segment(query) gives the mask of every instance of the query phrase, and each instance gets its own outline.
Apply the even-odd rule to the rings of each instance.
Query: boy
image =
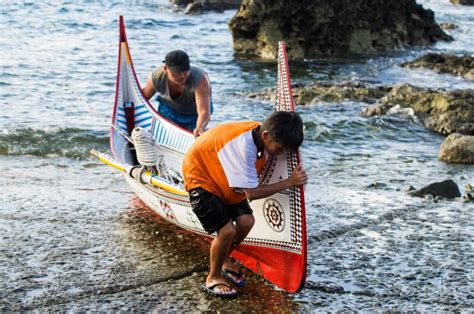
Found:
[[[272,114],[262,123],[251,121],[226,123],[212,128],[205,132],[194,142],[183,161],[183,171],[185,183],[193,210],[205,230],[210,234],[217,232],[216,238],[212,241],[210,251],[210,270],[203,288],[213,295],[223,297],[233,297],[238,293],[225,282],[224,275],[236,286],[243,287],[245,280],[239,270],[237,265],[233,264],[229,256],[233,249],[243,241],[254,225],[254,218],[248,201],[266,197],[291,187],[305,185],[308,179],[306,172],[298,165],[289,178],[273,184],[258,186],[258,173],[262,170],[265,163],[265,156],[281,154],[285,149],[298,149],[303,140],[303,121],[297,113],[279,111]]]

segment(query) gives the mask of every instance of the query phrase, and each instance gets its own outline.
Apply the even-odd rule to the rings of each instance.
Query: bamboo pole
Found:
[[[153,186],[164,190],[171,193],[183,196],[187,196],[188,194],[187,192],[171,184],[167,181],[159,177],[154,175],[149,171],[144,171],[141,176],[141,180],[148,183]],[[111,167],[124,173],[128,173],[132,166],[126,166],[119,162],[113,159],[109,156],[94,149],[89,152],[93,156],[103,163]]]

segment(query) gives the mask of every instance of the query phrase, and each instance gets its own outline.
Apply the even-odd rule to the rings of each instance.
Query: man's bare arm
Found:
[[[210,107],[211,95],[211,86],[209,81],[206,75],[204,75],[198,85],[195,93],[197,113],[198,113],[198,118],[196,123],[196,127],[193,132],[195,137],[200,136],[209,122],[211,117]]]
[[[147,80],[146,84],[142,90],[142,92],[145,98],[148,100],[156,93],[153,82],[152,77],[152,75],[150,74]]]

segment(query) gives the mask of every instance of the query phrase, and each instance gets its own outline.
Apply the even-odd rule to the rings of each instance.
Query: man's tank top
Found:
[[[167,78],[164,72],[163,66],[161,66],[152,71],[152,78],[155,90],[155,91],[159,93],[161,98],[165,100],[176,112],[183,114],[192,114],[197,115],[197,110],[196,106],[195,93],[196,88],[203,76],[208,74],[204,70],[196,66],[191,66],[190,75],[185,84],[185,87],[183,92],[178,98],[174,99],[171,97]]]

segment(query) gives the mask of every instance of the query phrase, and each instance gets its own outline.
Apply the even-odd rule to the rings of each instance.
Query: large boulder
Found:
[[[362,53],[391,50],[408,46],[431,44],[439,40],[453,40],[434,22],[434,12],[425,9],[414,0],[387,1],[379,0],[339,0],[301,1],[279,0],[243,0],[242,6],[229,23],[234,42],[234,48],[237,53],[261,58],[274,59],[277,54],[278,41],[285,39],[289,58],[310,58],[323,54],[352,53]]]
[[[450,163],[455,163],[474,164],[474,136],[464,135],[455,133],[448,136],[441,145],[438,156],[439,160],[444,161]]]
[[[364,114],[370,116],[386,114],[391,108],[397,105],[404,108],[412,108],[414,112],[421,120],[427,128],[439,133],[446,135],[457,132],[463,134],[474,135],[474,90],[470,89],[462,90],[456,90],[448,92],[440,91],[435,91],[405,84],[396,86],[375,105],[368,106],[363,111]]]
[[[474,57],[469,55],[459,56],[444,54],[429,53],[413,61],[407,62],[402,64],[403,67],[412,68],[427,68],[435,71],[441,73],[448,73],[457,75],[465,78],[469,80],[474,80]]]

